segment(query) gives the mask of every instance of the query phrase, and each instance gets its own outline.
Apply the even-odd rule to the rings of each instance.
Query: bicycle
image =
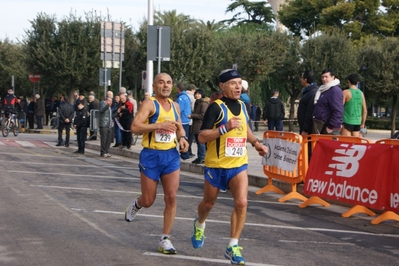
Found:
[[[132,145],[136,145],[137,139],[138,141],[139,136],[143,135],[139,133],[133,133],[132,136]]]
[[[55,111],[53,114],[53,116],[50,120],[49,123],[49,127],[52,129],[57,129],[59,124],[59,117]]]
[[[15,114],[13,114],[9,112],[5,112],[5,116],[3,120],[2,121],[1,127],[2,129],[2,133],[3,137],[7,137],[8,136],[10,131],[12,131],[14,135],[14,136],[18,136],[19,132],[18,120],[16,119],[15,118]]]
[[[49,127],[52,129],[58,129],[59,125],[59,117],[58,112],[54,112],[52,117],[49,122]],[[71,132],[75,132],[74,131],[73,123],[74,117],[71,122],[71,126],[70,128]],[[75,114],[74,115],[75,117]]]

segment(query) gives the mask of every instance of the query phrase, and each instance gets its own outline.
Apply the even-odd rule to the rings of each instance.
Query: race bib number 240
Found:
[[[241,157],[245,155],[246,151],[246,138],[232,137],[228,137],[227,139],[226,137],[225,148],[225,156],[230,157]]]

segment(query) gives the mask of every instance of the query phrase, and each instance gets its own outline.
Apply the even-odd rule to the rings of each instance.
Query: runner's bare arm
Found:
[[[176,131],[176,122],[171,121],[163,122],[164,123],[146,124],[145,122],[148,117],[152,114],[154,113],[155,109],[152,101],[144,101],[142,105],[139,109],[131,125],[131,132],[134,133],[145,133],[153,131],[157,129],[162,129],[170,131]]]

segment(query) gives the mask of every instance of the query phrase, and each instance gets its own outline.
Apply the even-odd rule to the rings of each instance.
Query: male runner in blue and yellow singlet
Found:
[[[144,100],[135,117],[131,127],[131,133],[142,133],[143,137],[142,146],[144,147],[140,154],[139,163],[141,186],[141,195],[136,197],[126,210],[125,215],[125,219],[130,222],[134,219],[137,212],[143,207],[148,208],[155,202],[158,183],[161,179],[163,187],[165,204],[163,233],[157,250],[165,254],[176,254],[177,252],[170,240],[170,236],[176,213],[176,196],[179,185],[180,171],[180,157],[179,152],[176,148],[178,142],[179,144],[180,152],[187,152],[189,145],[179,115],[180,112],[178,104],[174,103],[169,97],[171,93],[173,84],[170,75],[163,73],[155,75],[153,86],[155,97]]]
[[[214,101],[208,108],[204,116],[202,126],[199,135],[199,142],[208,144],[205,157],[204,179],[204,194],[202,202],[198,206],[198,218],[194,220],[194,232],[191,239],[194,248],[202,248],[204,240],[205,221],[216,201],[220,189],[224,190],[229,186],[234,199],[234,209],[231,216],[231,226],[230,241],[226,248],[225,257],[230,259],[231,263],[244,265],[245,261],[240,251],[242,249],[238,244],[238,240],[243,229],[246,218],[247,206],[248,180],[247,167],[248,169],[247,143],[247,139],[262,157],[267,153],[267,147],[262,145],[258,139],[254,136],[249,126],[249,117],[244,103],[239,99],[242,89],[240,74],[235,70],[230,69],[222,71],[219,77],[219,86],[223,94],[222,98]]]

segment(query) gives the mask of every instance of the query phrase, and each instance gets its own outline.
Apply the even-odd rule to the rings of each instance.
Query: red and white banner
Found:
[[[304,187],[305,194],[316,196],[321,198],[332,199],[380,210],[390,210],[395,212],[399,212],[399,146],[383,144],[361,144],[349,143],[327,140],[318,140],[314,149],[306,176]]]

